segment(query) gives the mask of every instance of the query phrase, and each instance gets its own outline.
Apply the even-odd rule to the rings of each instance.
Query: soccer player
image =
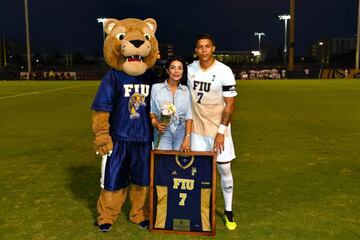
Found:
[[[217,165],[221,178],[221,183],[225,204],[224,218],[227,229],[233,230],[238,226],[234,220],[232,209],[233,187],[233,179],[231,169],[231,162],[235,157],[235,153],[231,133],[230,125],[231,117],[235,109],[235,96],[237,95],[234,76],[230,68],[214,58],[215,44],[214,38],[208,34],[200,34],[195,41],[195,51],[199,59],[188,66],[188,86],[191,93],[193,112],[193,128],[191,136],[191,149],[194,151],[209,151],[213,150],[218,152],[217,161]]]

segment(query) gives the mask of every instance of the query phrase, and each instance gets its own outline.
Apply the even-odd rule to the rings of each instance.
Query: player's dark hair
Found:
[[[216,46],[215,41],[215,40],[210,34],[206,33],[203,33],[199,35],[198,36],[195,41],[195,48],[199,40],[206,39],[210,40],[214,46]]]
[[[183,71],[182,78],[180,80],[180,84],[185,85],[187,85],[187,66],[186,62],[183,57],[173,55],[175,56],[170,56],[167,60],[167,61],[165,65],[165,69],[169,70],[169,68],[172,62],[174,61],[178,61],[182,63],[183,67]],[[165,75],[168,77],[168,74]]]

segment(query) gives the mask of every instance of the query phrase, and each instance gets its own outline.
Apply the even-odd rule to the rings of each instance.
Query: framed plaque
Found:
[[[185,153],[178,151],[171,151],[151,150],[150,187],[150,231],[164,232],[168,233],[215,236],[216,183],[216,153],[210,151],[206,152],[193,152]]]

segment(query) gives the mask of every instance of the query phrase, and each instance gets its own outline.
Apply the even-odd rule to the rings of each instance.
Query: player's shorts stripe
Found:
[[[103,190],[104,189],[104,185],[105,173],[106,164],[108,156],[109,155],[104,155],[103,157],[102,155],[101,171],[100,186]]]

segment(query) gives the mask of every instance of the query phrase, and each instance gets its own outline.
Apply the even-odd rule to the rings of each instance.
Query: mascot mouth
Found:
[[[144,58],[138,55],[133,55],[135,56],[131,56],[125,57],[125,60],[128,62],[143,62],[143,60]]]

